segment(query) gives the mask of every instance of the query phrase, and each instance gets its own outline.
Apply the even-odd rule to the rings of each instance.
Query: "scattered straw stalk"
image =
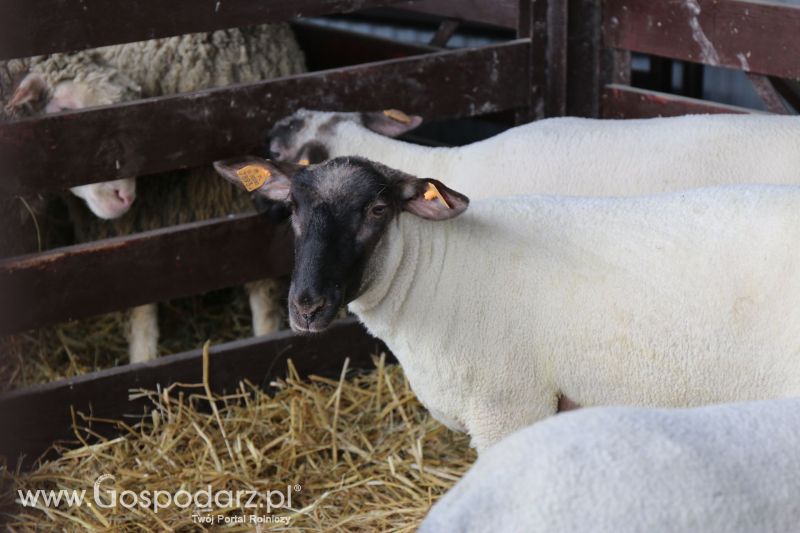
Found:
[[[0,338],[0,391],[13,389],[36,383],[43,383],[128,363],[127,312],[116,312],[108,314],[64,323]],[[251,337],[252,333],[247,298],[241,286],[187,298],[179,299],[159,304],[160,356],[200,348],[207,338],[216,343]]]
[[[432,503],[461,476],[475,458],[464,436],[454,434],[435,422],[417,401],[399,367],[385,366],[381,357],[375,371],[346,378],[346,368],[338,381],[315,376],[302,381],[292,369],[287,380],[276,383],[277,393],[271,396],[249,384],[242,384],[236,394],[214,397],[211,411],[206,386],[199,384],[196,393],[185,395],[170,388],[160,391],[137,391],[152,402],[151,417],[135,425],[116,422],[123,436],[57,449],[59,457],[28,473],[7,474],[4,506],[16,508],[6,527],[13,531],[68,531],[85,529],[103,531],[195,531],[224,529],[228,531],[345,531],[349,532],[414,531]],[[244,509],[234,505],[205,514],[172,506],[157,511],[147,507],[105,509],[87,505],[44,509],[25,508],[15,502],[18,489],[84,489],[91,502],[93,483],[104,473],[115,477],[102,483],[103,488],[124,491],[186,490],[192,493],[210,486],[212,492],[250,490],[264,494],[271,490],[292,491],[292,508],[272,510],[274,515],[290,522],[251,524],[249,515],[264,516],[263,509]],[[244,523],[227,525],[217,522],[216,516],[243,517]],[[214,517],[214,524],[199,524],[194,515]],[[84,418],[95,430],[102,421]]]

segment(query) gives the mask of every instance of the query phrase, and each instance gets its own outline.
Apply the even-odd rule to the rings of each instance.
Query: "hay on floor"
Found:
[[[12,335],[0,338],[0,391],[10,390],[33,384],[50,382],[128,363],[127,312],[116,312]],[[242,287],[234,287],[196,296],[159,303],[159,355],[172,354],[200,348],[209,337],[214,344],[251,337],[252,333],[251,320],[247,297]]]
[[[274,384],[279,391],[271,396],[244,382],[237,393],[208,400],[207,389],[198,384],[195,394],[183,395],[170,388],[160,391],[138,391],[133,394],[146,396],[152,404],[151,416],[131,427],[124,421],[116,422],[123,436],[57,448],[59,456],[28,473],[7,474],[4,506],[12,505],[15,509],[6,526],[13,531],[63,531],[81,529],[119,531],[191,531],[223,529],[227,531],[336,531],[349,532],[414,531],[432,503],[454,483],[475,459],[467,438],[440,426],[416,400],[399,366],[385,366],[381,357],[372,372],[352,375],[344,369],[340,380],[312,377],[304,381],[292,370],[287,379]],[[185,489],[192,493],[211,485],[211,492],[249,490],[265,493],[299,485],[301,490],[292,492],[292,508],[273,510],[273,515],[290,523],[247,523],[250,515],[263,516],[263,509],[226,508],[203,514],[174,506],[154,512],[152,508],[108,509],[85,506],[44,509],[24,508],[16,502],[18,489],[85,489],[90,500],[94,482],[101,474],[112,474],[116,479],[102,483],[105,489],[144,491]],[[192,515],[242,517],[245,522],[232,525],[198,524]],[[96,428],[107,421],[78,418],[79,424]]]

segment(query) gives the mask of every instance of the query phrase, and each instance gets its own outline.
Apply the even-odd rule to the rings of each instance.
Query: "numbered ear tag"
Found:
[[[383,111],[384,115],[398,122],[405,124],[411,123],[411,118],[407,114],[402,111],[395,109],[388,109]]]
[[[245,189],[249,192],[251,192],[262,187],[271,176],[271,174],[269,170],[261,166],[255,165],[247,165],[236,171],[236,173]]]
[[[428,182],[428,187],[424,194],[424,198],[429,201],[437,200],[443,205],[449,209],[451,208],[445,199],[441,194],[433,183]]]
[[[304,166],[308,166],[310,163],[309,159],[300,159],[298,162],[299,165]]]

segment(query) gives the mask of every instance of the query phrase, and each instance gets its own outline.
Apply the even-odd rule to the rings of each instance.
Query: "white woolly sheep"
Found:
[[[208,33],[198,33],[109,46],[93,50],[68,54],[54,54],[4,62],[0,71],[0,81],[12,82],[24,71],[28,72],[6,104],[6,112],[26,108],[30,114],[31,108],[52,112],[111,104],[139,98],[173,94],[285,76],[305,71],[304,56],[287,24],[266,24],[252,27],[227,29]],[[74,187],[70,191],[85,200],[94,214],[101,218],[112,219],[125,213],[135,198],[135,180],[129,178]]]
[[[247,83],[305,72],[305,58],[290,27],[285,23],[219,30],[214,32],[189,34],[145,41],[108,46],[96,50],[105,61],[119,69],[141,86],[144,97],[167,95],[225,86],[237,83]]]
[[[557,416],[517,432],[488,449],[465,476],[431,510],[419,529],[420,533],[546,532],[550,533],[587,531],[613,533],[625,531],[652,531],[724,533],[763,531],[795,531],[800,521],[800,399],[785,399],[681,409],[665,410],[614,407],[594,408]]]
[[[313,163],[340,156],[362,156],[413,175],[434,177],[476,199],[523,194],[549,194],[579,196],[635,196],[705,186],[749,183],[800,184],[800,117],[756,115],[702,115],[634,120],[602,120],[579,118],[553,118],[522,125],[485,140],[461,147],[427,147],[391,138],[417,127],[423,119],[396,111],[361,113],[341,113],[301,110],[277,123],[270,132],[270,151],[277,160],[295,162],[306,159]]]
[[[514,430],[556,413],[559,403],[583,405],[694,406],[710,403],[800,395],[800,236],[800,188],[784,186],[723,187],[637,198],[524,197],[478,201],[466,214],[452,221],[431,222],[456,216],[467,208],[467,198],[434,179],[420,179],[361,158],[339,158],[311,167],[248,158],[215,164],[221,174],[235,183],[237,169],[246,164],[261,165],[273,175],[258,192],[273,200],[294,205],[295,265],[289,296],[290,325],[298,331],[318,331],[327,327],[339,307],[345,302],[373,334],[384,341],[401,363],[416,394],[435,417],[453,429],[467,430],[479,452]]]
[[[130,210],[122,216],[110,221],[102,221],[93,216],[77,201],[68,198],[69,205],[77,240],[83,242],[115,237],[195,221],[226,216],[230,214],[244,212],[252,209],[252,201],[248,194],[224,183],[215,176],[212,168],[198,168],[193,170],[176,171],[138,178],[138,201]],[[272,279],[246,283],[252,317],[254,335],[264,335],[280,329],[283,319],[282,305],[283,283]],[[146,304],[132,309],[129,322],[129,352],[131,362],[147,361],[158,357],[158,331],[157,304]]]
[[[269,24],[246,28],[221,30],[209,33],[191,34],[101,48],[97,51],[100,56],[141,84],[144,96],[157,96],[274,78],[306,71],[304,57],[288,24]],[[147,185],[140,179],[140,195],[149,195],[155,200],[149,208],[136,207],[127,220],[113,221],[113,233],[123,234],[245,211],[253,207],[248,197],[222,183],[214,177],[212,169],[204,168],[176,180],[169,180],[163,176],[147,182],[150,192],[141,189]],[[283,321],[280,305],[281,282],[269,279],[246,284],[253,320],[254,335],[262,335],[278,330]],[[157,354],[157,310],[155,303],[135,308],[131,316],[131,358],[133,362],[155,358]],[[94,238],[98,235],[96,227],[91,233]]]
[[[233,83],[250,82],[304,72],[304,58],[287,24],[276,24],[173,37],[149,41],[117,45],[79,54],[125,74],[143,87],[142,96],[152,96],[204,89]],[[115,220],[99,221],[88,215],[77,202],[70,202],[77,238],[84,241],[116,236],[245,211],[253,207],[246,195],[226,185],[214,177],[210,168],[168,174],[140,180],[138,196],[144,199],[134,204],[132,209],[116,213]],[[255,334],[262,335],[278,330],[283,320],[280,303],[281,283],[276,280],[263,280],[247,284]],[[158,328],[156,304],[149,304],[133,308],[130,320],[130,356],[132,362],[151,360],[157,356]],[[49,78],[31,76],[35,87],[47,88],[50,80],[56,76],[73,76],[85,66],[82,58],[70,64],[71,56],[65,56],[66,65],[61,69],[47,69],[56,73]],[[98,190],[99,184],[85,186],[87,201],[95,214],[100,215],[90,202],[89,193]],[[49,112],[65,109],[48,104]],[[26,86],[24,81],[18,93],[22,94]],[[80,196],[81,187],[72,190]],[[17,98],[15,105],[23,103],[22,98]]]
[[[14,116],[56,112],[112,104],[139,98],[141,94],[140,87],[116,68],[107,64],[90,52],[81,52],[73,54],[55,54],[5,63],[6,70],[24,71],[28,72],[4,106]],[[72,187],[69,191],[85,200],[87,206],[98,218],[113,219],[127,212],[136,197],[135,178],[124,178]]]

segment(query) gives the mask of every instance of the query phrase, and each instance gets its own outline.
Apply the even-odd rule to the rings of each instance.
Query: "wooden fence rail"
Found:
[[[175,226],[133,235],[62,248],[34,255],[0,261],[0,335],[145,304],[241,284],[248,281],[290,274],[292,262],[292,236],[288,226],[273,226],[263,217],[252,214]]]
[[[789,5],[758,1],[732,0],[605,0],[604,23],[607,46],[723,67],[794,79],[800,78],[800,54],[798,50],[798,29],[800,25],[800,5]]]
[[[529,48],[528,41],[519,40],[488,47],[443,52],[367,64],[206,91],[150,99],[0,124],[0,168],[6,169],[0,181],[0,194],[25,194],[62,189],[80,184],[208,164],[214,160],[246,153],[258,148],[264,129],[278,119],[301,107],[335,110],[398,108],[434,119],[470,116],[526,106],[526,59]]]
[[[628,86],[611,84],[605,87],[603,94],[603,118],[622,119],[676,116],[690,114],[715,113],[758,113],[756,111],[742,107],[728,105],[653,91],[634,88]]]
[[[183,34],[288,20],[297,17],[338,13],[399,3],[401,0],[171,0],[61,0],[55,4],[52,0],[0,0],[0,59],[73,51],[113,44],[144,40]]]
[[[129,390],[134,389],[156,390],[177,382],[191,384],[202,383],[202,350],[194,350],[186,353],[163,357],[151,362],[109,369],[82,376],[34,386],[0,395],[0,456],[16,458],[24,455],[27,467],[56,440],[73,439],[71,410],[98,417],[119,418],[126,415],[140,416],[148,412],[146,401],[129,401]],[[265,387],[276,378],[286,376],[287,360],[291,359],[301,376],[312,375],[338,376],[345,358],[351,358],[351,368],[371,368],[370,356],[386,351],[385,345],[367,334],[353,318],[336,322],[326,333],[311,335],[297,335],[287,331],[264,337],[231,342],[213,347],[210,352],[210,385],[215,393],[233,392],[243,379]]]

